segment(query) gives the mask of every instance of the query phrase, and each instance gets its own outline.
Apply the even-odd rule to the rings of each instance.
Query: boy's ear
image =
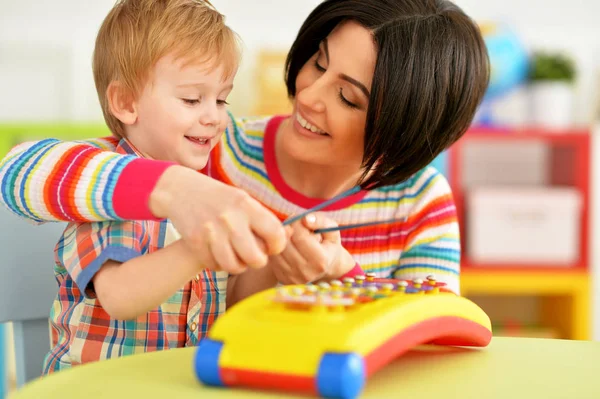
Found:
[[[109,107],[111,113],[125,125],[132,125],[136,122],[138,117],[136,107],[134,94],[119,81],[112,81],[107,88],[107,99]]]

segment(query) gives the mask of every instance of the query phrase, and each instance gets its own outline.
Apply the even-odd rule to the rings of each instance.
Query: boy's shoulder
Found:
[[[170,220],[164,219],[162,220],[119,220],[105,221],[71,222],[66,224],[55,248],[55,253],[59,253],[69,249],[84,248],[88,251],[95,247],[98,251],[112,246],[135,249],[143,254],[162,247],[168,245],[169,241],[175,241],[178,237]]]

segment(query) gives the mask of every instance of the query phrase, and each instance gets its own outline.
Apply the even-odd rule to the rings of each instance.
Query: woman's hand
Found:
[[[324,228],[337,227],[337,223],[322,213],[313,213],[294,223],[288,227],[291,237],[286,247],[279,255],[271,256],[269,266],[280,283],[287,284],[301,284],[324,279],[331,279],[340,277],[355,266],[355,262],[350,254],[341,244],[341,237],[339,231],[316,234],[312,231]]]
[[[284,248],[287,241],[285,229],[276,216],[242,190],[225,184],[193,170],[179,166],[173,166],[168,168],[160,178],[149,199],[150,210],[156,217],[169,219],[181,235],[183,240],[196,255],[204,267],[214,270],[223,270],[233,274],[243,272],[247,267],[258,268],[266,266],[270,255],[278,255]]]

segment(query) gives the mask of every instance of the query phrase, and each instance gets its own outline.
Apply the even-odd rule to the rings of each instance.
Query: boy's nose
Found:
[[[217,105],[213,106],[207,106],[203,111],[201,116],[200,117],[200,123],[203,125],[216,125],[218,122],[218,118],[219,112],[216,106]]]

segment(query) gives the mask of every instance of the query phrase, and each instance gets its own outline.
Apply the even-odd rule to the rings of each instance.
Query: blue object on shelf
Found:
[[[529,56],[528,51],[517,32],[508,24],[499,22],[483,24],[482,31],[489,57],[491,70],[490,80],[483,101],[478,109],[474,122],[475,125],[495,127],[503,122],[496,119],[493,114],[493,104],[500,98],[506,95],[516,88],[526,84],[529,71]]]

